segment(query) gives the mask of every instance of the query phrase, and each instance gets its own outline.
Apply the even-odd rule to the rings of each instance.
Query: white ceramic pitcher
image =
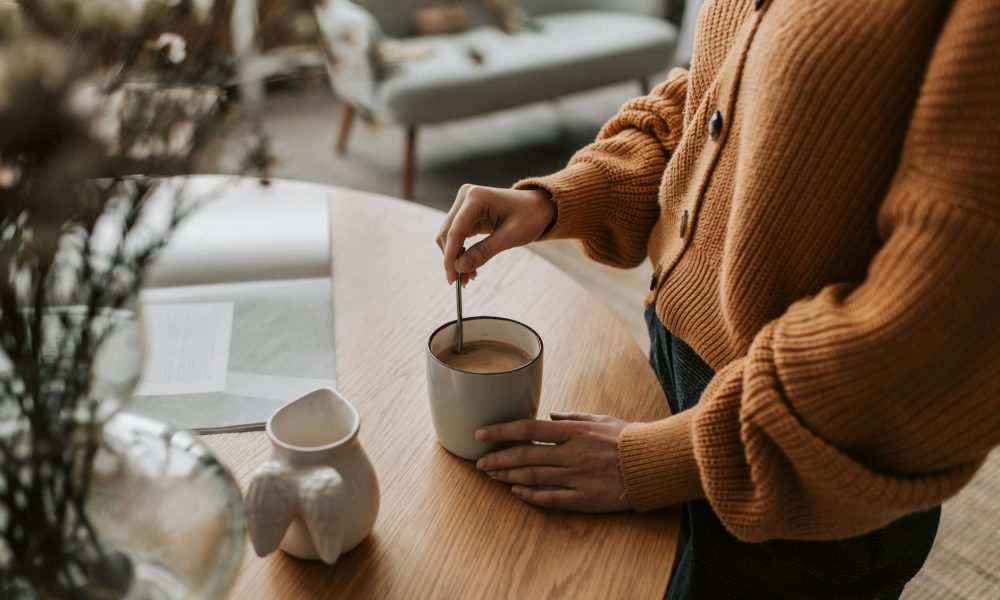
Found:
[[[252,477],[245,499],[250,538],[258,555],[265,556],[279,548],[296,557],[334,564],[340,555],[354,548],[371,533],[379,510],[380,496],[377,477],[371,462],[358,441],[360,418],[354,407],[334,390],[319,389],[286,405],[274,413],[268,422],[266,430],[273,447],[272,459],[260,466]]]

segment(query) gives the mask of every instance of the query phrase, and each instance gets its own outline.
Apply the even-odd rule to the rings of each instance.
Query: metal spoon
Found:
[[[462,294],[461,275],[460,273],[455,283],[456,289],[456,295],[457,317],[456,326],[457,348],[456,352],[460,354],[463,352],[463,326],[462,303]],[[460,256],[465,253],[465,248],[463,247],[458,255]]]

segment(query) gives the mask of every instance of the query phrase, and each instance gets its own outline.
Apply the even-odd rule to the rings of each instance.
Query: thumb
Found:
[[[580,421],[588,421],[595,422],[600,420],[600,415],[596,415],[588,413],[576,412],[568,412],[550,411],[550,417],[552,421],[563,421],[567,420]]]
[[[482,266],[500,252],[509,248],[509,245],[504,245],[502,237],[495,233],[476,244],[469,249],[458,258],[455,263],[455,269],[460,273],[468,273],[474,271]]]

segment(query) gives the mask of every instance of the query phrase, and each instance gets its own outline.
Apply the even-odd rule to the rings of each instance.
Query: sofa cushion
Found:
[[[513,0],[530,15],[536,16],[560,12],[591,10],[605,10],[661,17],[665,16],[665,4],[663,0]]]
[[[430,44],[434,50],[426,59],[403,63],[383,82],[378,92],[378,104],[397,122],[413,125],[436,123],[512,107],[653,74],[670,67],[677,34],[674,25],[659,19],[615,12],[583,11],[542,16],[534,20],[540,28],[509,35],[491,27],[482,27],[457,35],[421,37],[421,42]],[[473,60],[473,54],[480,56],[482,61]]]

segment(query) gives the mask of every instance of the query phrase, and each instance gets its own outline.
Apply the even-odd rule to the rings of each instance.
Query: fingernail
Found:
[[[524,489],[520,486],[515,485],[511,487],[511,492],[516,495],[520,495]]]
[[[481,459],[476,463],[477,468],[481,470],[485,468],[485,460]]]
[[[498,475],[498,472],[496,471],[488,471],[486,474],[491,478],[496,479]]]
[[[488,439],[488,434],[487,430],[483,429],[480,429],[476,431],[475,435],[476,439],[480,441],[484,441]]]

